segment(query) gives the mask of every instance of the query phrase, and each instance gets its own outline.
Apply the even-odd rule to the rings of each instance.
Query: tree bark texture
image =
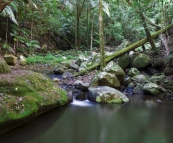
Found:
[[[105,53],[104,42],[103,27],[103,13],[102,9],[103,11],[102,0],[99,0],[99,31],[100,45],[100,70],[102,71],[105,66],[106,66],[105,57]]]

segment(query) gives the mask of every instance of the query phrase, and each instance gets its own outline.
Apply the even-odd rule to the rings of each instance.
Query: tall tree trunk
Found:
[[[77,20],[76,23],[77,21],[76,26],[76,31],[77,29],[76,33],[77,32],[76,34],[77,38],[76,36],[77,40],[76,38],[77,42],[76,44],[77,48],[77,51],[80,46],[80,20],[79,7],[77,3],[77,18],[76,16]]]
[[[91,34],[91,38],[90,41],[91,39],[90,44],[90,50],[92,53],[93,42],[93,38],[94,26],[94,13],[92,19]]]
[[[99,0],[99,31],[100,45],[100,70],[102,71],[105,66],[106,66],[105,57],[105,53],[104,42],[103,27],[103,13],[102,9],[103,11],[102,0]]]
[[[78,15],[78,4],[76,2],[76,18],[75,31],[75,45],[78,51],[77,44],[77,33],[78,21],[77,23]]]
[[[33,34],[33,12],[32,10],[32,14],[31,27],[30,40],[32,40]]]
[[[8,29],[9,23],[8,18],[7,16],[7,20],[6,31],[6,36],[5,41],[7,44],[8,40]]]
[[[77,49],[77,51],[80,46],[80,18],[83,8],[84,4],[86,0],[83,0],[83,2],[81,4],[77,2],[76,3],[76,21],[75,36],[75,44]]]
[[[87,7],[87,47],[89,47],[89,7]]]

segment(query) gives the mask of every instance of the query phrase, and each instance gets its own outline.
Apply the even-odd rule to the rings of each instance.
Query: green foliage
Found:
[[[39,43],[37,40],[32,40],[28,41],[25,43],[28,47],[30,52],[33,52],[35,48],[40,48]]]
[[[2,49],[4,51],[6,52],[4,53],[8,53],[10,49],[10,45],[9,44],[5,42],[4,44],[3,42]]]
[[[117,22],[116,23],[112,23],[108,25],[109,26],[105,28],[105,34],[111,35],[112,39],[111,37],[112,44],[113,46],[116,42],[120,43],[123,42],[124,38],[123,33],[123,28],[121,24],[122,23]]]
[[[27,63],[30,64],[40,63],[43,64],[56,64],[60,62],[72,60],[78,59],[76,58],[81,54],[86,55],[84,56],[88,56],[90,53],[85,51],[85,52],[80,51],[76,51],[70,50],[71,51],[67,51],[53,55],[52,53],[48,52],[45,56],[41,55],[38,55],[30,56],[27,58],[26,59]]]
[[[91,37],[92,25],[93,23],[93,45],[97,46],[99,42],[98,13],[98,1],[92,0],[88,1],[84,0],[43,0],[42,1],[30,0],[22,1],[24,0],[13,0],[4,10],[1,14],[1,16],[9,17],[13,23],[20,25],[18,26],[11,26],[11,22],[9,22],[9,29],[5,32],[10,32],[10,34],[13,38],[14,41],[19,41],[19,46],[21,42],[27,45],[31,52],[34,51],[34,47],[38,47],[39,43],[35,40],[43,34],[47,35],[53,33],[54,33],[60,37],[64,37],[74,44],[75,43],[76,29],[76,18],[77,6],[78,4],[80,19],[79,31],[80,33],[80,42],[83,47],[89,46],[91,42]],[[105,12],[103,16],[104,28],[105,44],[109,44],[113,45],[122,43],[126,39],[131,42],[134,42],[146,36],[139,16],[136,11],[137,9],[145,13],[146,18],[148,19],[158,26],[162,27],[171,23],[173,18],[173,3],[171,3],[167,0],[163,1],[150,0],[142,1],[131,1],[133,5],[132,7],[127,4],[126,0],[122,1],[111,0],[113,1],[103,0],[103,9]],[[8,28],[8,24],[7,21],[2,21],[3,29]],[[153,33],[156,29],[148,24],[148,28]],[[0,37],[1,38],[5,39],[5,37]],[[3,23],[7,23],[4,26]]]
[[[26,60],[27,63],[30,64],[40,63],[43,64],[55,64],[63,61],[67,61],[71,59],[74,59],[74,57],[70,56],[70,55],[66,57],[61,55],[56,56],[49,53],[47,54],[45,55],[47,56],[35,55],[37,56],[28,57]]]
[[[4,10],[3,10],[1,14],[0,12],[0,15],[4,17],[8,17],[17,25],[18,25],[17,21],[14,15],[14,13],[11,7],[10,6],[6,6]]]

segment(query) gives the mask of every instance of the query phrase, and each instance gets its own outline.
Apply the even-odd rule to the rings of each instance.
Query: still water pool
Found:
[[[168,104],[160,103],[156,104],[146,103],[134,103],[130,102],[122,105],[108,104],[99,104],[90,102],[86,100],[87,101],[75,101],[67,106],[60,109],[56,109],[39,117],[35,120],[28,124],[24,126],[14,130],[0,138],[0,143],[173,143],[173,104]]]

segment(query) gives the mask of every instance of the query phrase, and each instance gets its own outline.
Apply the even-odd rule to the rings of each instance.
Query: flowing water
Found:
[[[30,123],[24,126],[14,130],[0,137],[0,143],[173,143],[173,104],[166,103],[162,102],[156,98],[153,98],[147,103],[143,101],[146,96],[140,95],[134,95],[130,97],[130,102],[125,104],[102,104],[90,102],[86,100],[84,101],[76,101],[62,108],[51,111],[40,116]],[[49,78],[55,78],[54,76],[52,77]]]
[[[102,104],[94,103],[87,101],[76,101],[60,109],[56,109],[48,113],[42,115],[35,120],[28,124],[24,126],[14,130],[0,138],[0,143],[173,143],[173,104],[169,104],[159,103],[155,104],[151,103],[138,102],[135,100],[131,100],[131,102],[122,105],[110,104]]]

